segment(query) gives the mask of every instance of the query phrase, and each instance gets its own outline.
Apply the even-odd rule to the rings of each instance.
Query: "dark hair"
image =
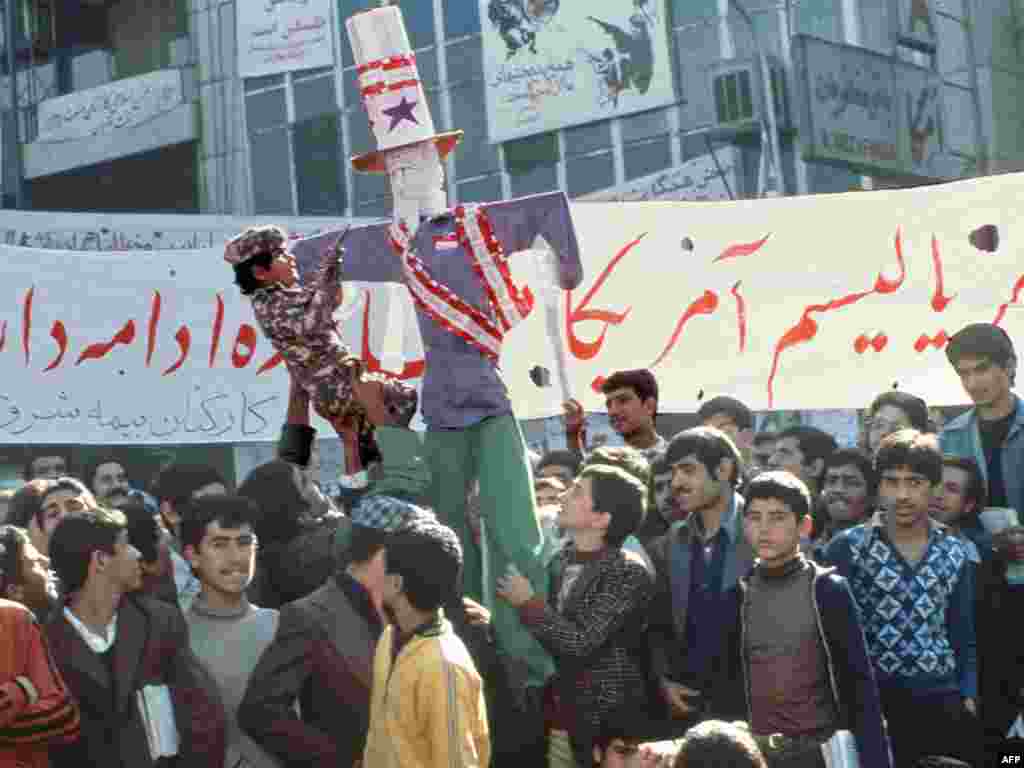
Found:
[[[65,448],[36,448],[29,452],[23,467],[22,477],[27,481],[35,479],[32,467],[36,460],[43,457],[56,456],[62,458],[65,463],[65,473],[70,469],[71,462],[70,451]]]
[[[891,434],[884,438],[875,455],[875,468],[880,480],[886,470],[908,467],[912,472],[925,476],[933,486],[941,483],[943,462],[942,454],[936,436],[911,429],[904,429]]]
[[[647,369],[633,369],[629,370],[616,371],[601,384],[601,392],[606,395],[615,390],[623,388],[629,388],[633,390],[642,403],[652,397],[655,401],[655,418],[657,414],[657,403],[659,395],[658,384],[653,374]]]
[[[90,490],[94,489],[95,477],[99,467],[105,464],[112,463],[117,464],[124,469],[125,467],[123,460],[112,453],[108,453],[98,457],[89,462],[86,466],[86,470],[84,474],[84,481]]]
[[[766,768],[765,760],[748,728],[743,723],[729,723],[717,720],[707,720],[696,725],[687,732],[675,760],[673,768],[705,768],[711,766],[715,768]]]
[[[703,423],[718,413],[726,413],[733,421],[739,430],[752,429],[754,424],[753,415],[749,407],[739,400],[729,396],[722,395],[711,398],[702,404],[697,413],[698,419]]]
[[[86,583],[93,553],[99,551],[114,555],[117,539],[126,528],[126,519],[124,514],[116,510],[99,508],[67,514],[58,523],[50,540],[49,554],[51,565],[60,581],[64,594],[69,595],[81,589]]]
[[[1017,363],[1013,344],[1008,334],[1001,327],[988,323],[975,323],[966,326],[954,334],[948,343],[945,350],[948,361],[955,367],[963,356],[987,358],[1000,367],[1009,368]]]
[[[914,429],[924,432],[929,431],[929,414],[926,402],[921,398],[910,393],[893,390],[889,390],[877,396],[872,402],[868,409],[868,417],[874,417],[881,408],[887,406],[895,407],[902,411],[907,417]]]
[[[155,563],[159,559],[160,545],[162,534],[160,525],[141,497],[133,496],[116,508],[125,515],[129,543],[139,551],[142,561],[149,564]]]
[[[581,467],[581,459],[574,453],[567,450],[554,450],[546,452],[538,463],[536,469],[536,473],[548,466],[554,465],[567,467],[571,472],[574,477],[579,474]]]
[[[839,448],[825,458],[824,473],[831,469],[846,466],[855,466],[861,473],[867,486],[869,500],[877,495],[878,477],[871,459],[863,452],[857,449],[849,448]]]
[[[651,720],[647,713],[632,706],[623,705],[604,715],[593,729],[592,746],[604,753],[614,740],[619,740],[633,744],[640,743],[664,736],[663,723]]]
[[[588,453],[583,466],[584,470],[592,466],[605,466],[618,467],[634,477],[646,486],[651,482],[651,474],[652,470],[650,462],[642,452],[629,446],[601,446]]]
[[[369,562],[379,551],[386,548],[391,534],[379,529],[353,523],[351,527],[351,534],[346,548],[344,562],[360,564]]]
[[[260,288],[265,284],[258,280],[253,273],[252,268],[258,266],[264,269],[270,268],[274,258],[274,254],[268,250],[253,256],[240,263],[233,265],[235,276],[235,282],[243,295],[250,295]]]
[[[387,546],[387,572],[402,575],[402,591],[411,605],[419,611],[434,611],[449,599],[458,586],[462,564],[462,550],[457,536],[451,529],[435,521],[416,520],[392,536]]]
[[[24,483],[11,498],[8,519],[9,523],[22,528],[28,528],[31,520],[35,519],[38,525],[42,528],[42,501],[46,491],[55,481],[41,478],[37,478]]]
[[[784,503],[795,515],[798,522],[811,513],[811,497],[808,488],[798,477],[787,471],[765,471],[750,480],[745,489],[745,510],[750,510],[751,502],[757,499],[772,499]]]
[[[733,463],[733,471],[729,481],[734,487],[743,473],[743,461],[738,449],[730,438],[723,432],[715,428],[702,426],[689,429],[679,433],[670,441],[666,450],[664,462],[665,466],[670,467],[692,454],[705,466],[709,474],[714,476],[722,459],[730,459]]]
[[[308,503],[294,483],[296,465],[282,460],[273,460],[253,469],[236,491],[238,495],[247,497],[255,502],[258,508],[258,513],[253,523],[256,534],[263,545],[290,540],[301,531],[300,518],[308,508]]]
[[[21,528],[11,525],[1,525],[0,530],[0,597],[5,597],[7,587],[22,584],[24,579],[22,563],[25,546],[29,540],[25,531]]]
[[[753,445],[758,446],[769,441],[773,443],[778,439],[778,433],[769,431],[762,431],[755,433],[753,439]]]
[[[793,438],[797,440],[799,449],[804,458],[804,464],[807,465],[819,459],[826,459],[837,447],[837,442],[832,435],[818,428],[805,425],[796,425],[779,432],[776,436],[776,441],[788,438]],[[823,475],[823,469],[815,479],[819,486]]]
[[[169,502],[173,507],[187,502],[197,490],[214,483],[228,486],[223,477],[215,468],[205,464],[174,462],[160,471],[152,483],[151,492],[158,502]]]
[[[61,491],[69,491],[77,495],[87,495],[91,497],[93,495],[89,488],[81,481],[76,478],[68,476],[65,476],[53,481],[40,493],[40,512],[47,498],[54,493]]]
[[[254,521],[259,515],[257,504],[251,498],[241,495],[213,495],[194,499],[185,507],[181,522],[181,547],[191,546],[198,550],[210,524],[217,523],[223,528],[236,529],[249,524],[255,530]]]
[[[973,458],[945,454],[942,458],[943,465],[960,469],[966,472],[968,476],[968,483],[965,493],[965,501],[973,501],[975,505],[971,517],[977,516],[987,504],[987,491],[984,480],[977,463]]]
[[[645,497],[648,489],[641,481],[621,468],[604,465],[591,465],[584,470],[579,479],[590,479],[594,511],[610,514],[610,522],[604,536],[605,544],[613,548],[621,547],[626,538],[640,526],[645,516]]]

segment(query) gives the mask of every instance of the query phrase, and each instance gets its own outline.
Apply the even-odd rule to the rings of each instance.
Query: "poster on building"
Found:
[[[41,143],[71,141],[110,133],[119,129],[140,125],[176,108],[183,103],[182,71],[178,69],[164,69],[129,78],[122,79],[96,87],[41,101],[38,106],[38,135],[36,141]]]
[[[948,159],[943,150],[941,124],[941,91],[939,79],[933,72],[862,48],[839,44],[804,35],[793,37],[798,87],[802,92],[801,134],[805,159],[844,164],[856,170],[890,172],[937,179],[945,176]]]
[[[743,196],[740,181],[742,174],[741,154],[734,146],[715,150],[714,154],[700,155],[671,168],[576,198],[578,201],[597,202],[620,202],[666,200],[715,201],[735,199]]]
[[[481,12],[485,85],[489,138],[492,143],[665,106],[676,101],[669,48],[670,35],[666,0],[608,0],[602,3],[575,3],[558,0],[479,0]]]
[[[968,400],[943,351],[949,337],[969,322],[1000,324],[1019,345],[1024,337],[1024,272],[1015,238],[1024,174],[1008,174],[911,189],[723,202],[573,203],[572,210],[583,269],[583,280],[571,291],[545,291],[538,260],[525,251],[509,254],[512,280],[534,294],[535,308],[503,341],[500,365],[514,411],[520,419],[547,418],[562,413],[558,367],[564,359],[568,390],[589,413],[606,410],[601,381],[618,369],[649,368],[659,380],[659,412],[691,414],[709,396],[728,392],[755,410],[861,409],[883,390],[897,389],[919,395],[932,406],[959,405]],[[0,246],[4,274],[0,295],[0,444],[182,444],[276,440],[287,406],[288,376],[283,362],[263,335],[223,259],[223,249],[75,252]],[[342,337],[372,373],[396,376],[418,385],[426,364],[415,311],[398,269],[394,283],[344,283],[345,298],[335,315]],[[323,251],[307,248],[310,260]],[[538,366],[553,374],[536,376]]]
[[[240,0],[236,2],[238,67],[239,77],[255,77],[284,72],[330,66],[334,63],[331,0]]]
[[[890,0],[890,15],[893,25],[897,42],[905,46],[927,52],[934,52],[937,44],[936,24],[932,6],[934,0]]]

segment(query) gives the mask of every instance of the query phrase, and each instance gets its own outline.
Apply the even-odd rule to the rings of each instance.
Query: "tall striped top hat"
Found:
[[[463,130],[436,133],[400,9],[394,5],[360,12],[347,19],[346,25],[357,69],[360,92],[377,145],[377,150],[351,157],[354,170],[370,173],[386,173],[384,158],[386,152],[425,141],[434,141],[443,160],[463,136]]]

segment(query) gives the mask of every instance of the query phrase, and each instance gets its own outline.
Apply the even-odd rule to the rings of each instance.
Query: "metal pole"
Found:
[[[767,115],[767,131],[769,135],[769,146],[762,146],[762,151],[769,150],[771,157],[770,169],[766,186],[766,193],[775,196],[783,194],[781,179],[781,160],[774,93],[766,56],[760,44],[751,16],[740,0],[729,0],[730,5],[735,9],[750,29],[751,39],[757,53],[763,90],[764,110],[762,117],[762,126]],[[767,187],[774,185],[770,192]]]
[[[16,15],[15,0],[5,0],[5,39],[9,77],[10,114],[13,116],[10,143],[11,151],[10,158],[14,165],[14,188],[15,208],[19,209],[23,207],[23,201],[22,178],[20,156],[20,130],[18,110],[18,100],[16,66]],[[5,179],[10,175],[5,171]]]

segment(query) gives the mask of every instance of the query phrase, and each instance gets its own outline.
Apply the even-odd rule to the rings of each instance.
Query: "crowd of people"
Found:
[[[67,454],[34,453],[0,531],[0,765],[13,766],[416,767],[541,765],[625,768],[724,766],[910,768],[920,765],[994,765],[1024,750],[1024,647],[1016,631],[1024,605],[1024,402],[1013,393],[1017,361],[1012,341],[998,326],[975,323],[954,334],[945,352],[972,405],[936,435],[923,399],[890,389],[871,402],[859,446],[840,448],[834,436],[808,425],[757,433],[751,409],[726,394],[703,402],[696,426],[669,437],[657,433],[658,384],[650,370],[616,371],[603,385],[610,422],[626,445],[588,449],[585,417],[577,403],[566,403],[566,448],[538,457],[533,469],[540,586],[510,562],[494,576],[494,593],[464,584],[464,557],[475,551],[485,573],[493,562],[478,490],[468,486],[461,530],[428,503],[432,478],[420,436],[390,417],[383,384],[360,394],[375,428],[347,466],[368,471],[368,486],[333,500],[320,493],[308,470],[314,438],[308,392],[294,384],[276,459],[254,469],[235,489],[211,466],[172,463],[142,490],[112,455],[74,471]],[[550,659],[552,674],[539,681],[497,636],[492,615],[502,606]]]

